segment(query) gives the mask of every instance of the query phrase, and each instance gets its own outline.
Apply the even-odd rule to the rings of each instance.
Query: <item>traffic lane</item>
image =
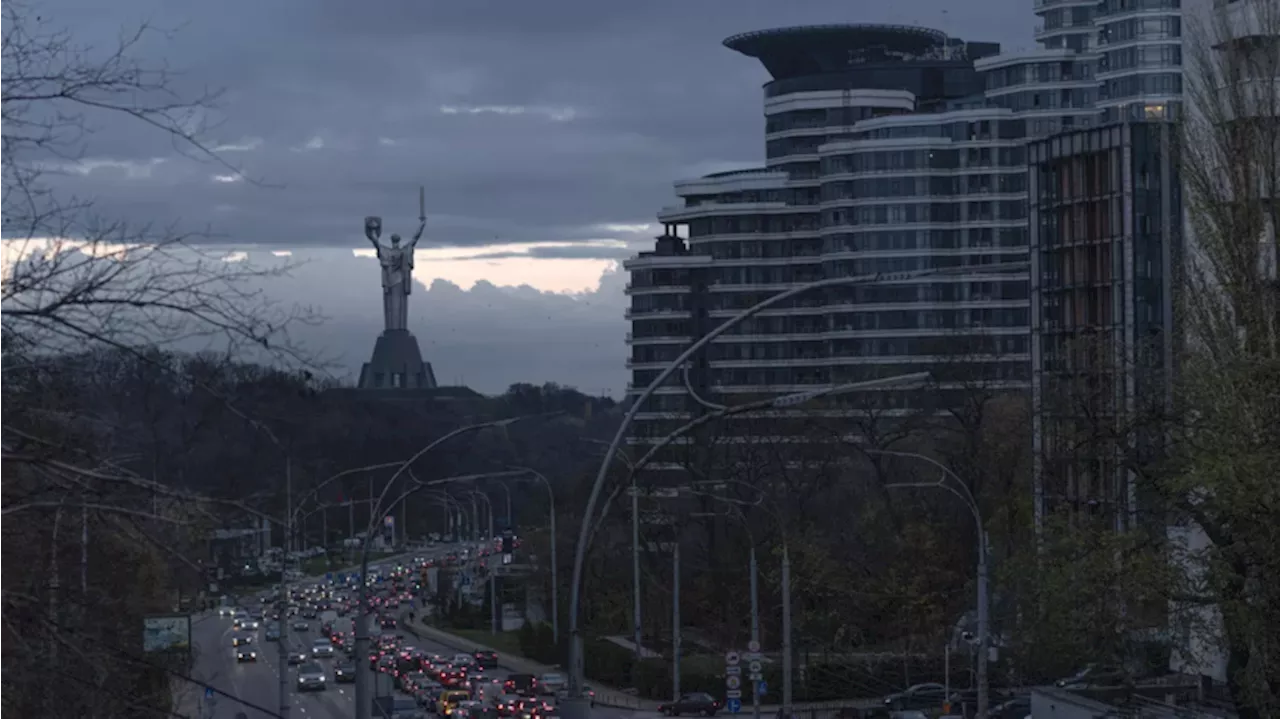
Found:
[[[353,715],[355,704],[355,690],[354,683],[338,683],[333,680],[333,668],[336,663],[343,660],[344,656],[337,652],[332,659],[319,659],[315,661],[326,671],[326,689],[295,694],[297,698],[296,704],[305,708],[308,717],[330,717],[346,719]],[[311,640],[319,636],[313,627],[307,633],[297,632],[290,633],[302,643],[301,649],[308,650],[311,645]],[[296,683],[296,675],[298,667],[289,668],[291,681]],[[394,695],[401,698],[409,697],[397,690]]]
[[[643,712],[627,709],[597,705],[592,709],[591,716],[595,719],[644,719],[663,716],[655,712]],[[406,637],[405,642],[429,653],[440,654],[450,659],[459,651],[433,641],[413,635],[406,626],[404,633]],[[492,678],[504,680],[508,674],[519,673],[515,670],[501,665],[488,669],[485,673]],[[553,697],[541,697],[555,704],[557,700]]]
[[[274,716],[278,708],[278,690],[270,670],[258,665],[263,659],[264,649],[273,650],[274,646],[260,644],[260,637],[255,636],[253,645],[258,654],[259,662],[237,662],[231,642],[234,632],[231,618],[214,617],[193,626],[193,642],[198,648],[194,676],[224,694],[215,695],[212,717],[234,717],[236,712],[242,711],[251,719],[263,719]],[[263,708],[256,710],[251,705]]]
[[[278,697],[280,676],[283,672],[291,706],[296,712],[295,716],[307,717],[311,719],[347,719],[352,714],[352,705],[345,705],[329,695],[331,687],[326,686],[326,690],[301,692],[297,691],[297,675],[302,665],[290,666],[286,660],[282,661],[279,655],[279,646],[273,646],[262,662],[270,671],[272,679],[277,688],[276,692]],[[305,637],[292,632],[286,638],[286,645],[290,652],[301,651],[309,653],[310,643]],[[331,669],[330,660],[320,659],[314,661],[326,671],[326,679],[331,681]]]

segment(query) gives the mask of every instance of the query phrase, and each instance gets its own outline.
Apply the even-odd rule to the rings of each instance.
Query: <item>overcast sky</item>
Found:
[[[136,123],[96,117],[81,158],[56,180],[63,190],[96,199],[99,210],[121,219],[210,230],[214,241],[260,257],[287,250],[308,265],[279,289],[283,300],[315,305],[333,319],[312,341],[357,367],[381,325],[377,267],[351,251],[364,247],[362,217],[379,213],[388,232],[412,233],[417,213],[417,185],[425,186],[429,224],[416,274],[428,286],[413,295],[410,322],[442,382],[462,381],[482,391],[499,391],[512,381],[555,381],[617,395],[626,382],[622,279],[613,264],[649,242],[657,209],[673,203],[672,180],[762,161],[761,84],[769,78],[760,65],[719,45],[729,34],[777,26],[848,22],[923,24],[966,39],[1001,42],[1007,51],[1033,46],[1031,0],[902,0],[890,3],[857,3],[844,0],[411,0],[28,0],[48,22],[69,28],[78,41],[104,51],[142,20],[166,32],[148,36],[135,53],[181,72],[174,87],[191,96],[208,87],[223,90],[216,110],[200,117],[206,142],[253,181],[177,154],[170,140]]]

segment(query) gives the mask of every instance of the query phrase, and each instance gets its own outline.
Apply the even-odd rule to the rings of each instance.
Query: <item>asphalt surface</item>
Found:
[[[315,660],[326,670],[328,685],[323,691],[296,692],[297,666],[291,667],[281,661],[278,643],[263,641],[264,630],[256,631],[253,645],[258,651],[257,662],[237,662],[231,641],[234,634],[231,617],[218,617],[216,613],[193,623],[192,637],[196,652],[194,677],[231,696],[216,696],[211,706],[198,699],[196,703],[203,710],[192,719],[233,719],[237,712],[244,712],[249,719],[265,719],[278,716],[280,705],[280,676],[284,673],[289,693],[290,719],[349,719],[355,716],[354,683],[340,684],[332,682],[332,666],[339,658]],[[647,719],[658,714],[597,706],[592,711],[592,719]],[[310,632],[289,631],[285,639],[291,648],[307,649],[318,635],[320,621],[312,619]],[[405,642],[425,651],[451,657],[458,652],[447,647],[421,639],[404,630]],[[502,679],[513,670],[501,666],[487,670],[489,676]],[[303,584],[316,581],[313,577],[297,583]],[[252,612],[258,607],[245,606]]]

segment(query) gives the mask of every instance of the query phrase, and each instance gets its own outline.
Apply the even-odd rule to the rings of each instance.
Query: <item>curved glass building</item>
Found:
[[[946,266],[954,274],[881,285],[813,291],[759,313],[716,340],[646,406],[634,433],[640,438],[662,436],[700,409],[687,390],[730,404],[743,395],[782,394],[928,369],[962,382],[979,375],[992,382],[1022,382],[1026,359],[1026,272],[992,279],[993,265],[1026,260],[1024,122],[1011,110],[988,106],[983,96],[986,81],[973,62],[999,53],[996,43],[968,43],[926,28],[874,25],[793,27],[735,35],[724,45],[761,62],[773,77],[763,88],[764,166],[675,183],[683,203],[658,213],[667,230],[654,249],[625,263],[630,274],[633,392],[643,388],[692,341],[743,310],[784,289],[823,278]],[[872,406],[886,416],[913,413],[925,402],[947,402],[945,381],[941,393],[889,387],[843,396],[851,412]]]

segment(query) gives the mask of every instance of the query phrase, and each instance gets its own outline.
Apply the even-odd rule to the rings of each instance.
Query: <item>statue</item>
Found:
[[[426,222],[424,200],[424,190],[420,187],[420,224],[411,242],[404,246],[400,245],[401,237],[397,234],[392,234],[390,247],[379,243],[382,227],[381,217],[371,216],[365,218],[365,235],[375,248],[381,268],[385,330],[407,330],[408,301],[413,283],[412,272],[414,265],[414,250],[425,229]]]

